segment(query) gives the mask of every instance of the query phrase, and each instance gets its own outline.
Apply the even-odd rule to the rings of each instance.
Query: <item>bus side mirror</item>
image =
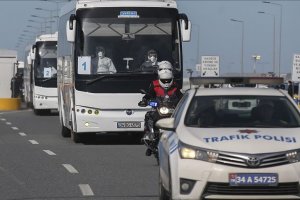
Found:
[[[35,60],[36,47],[34,46],[33,46],[30,52],[30,56],[31,60]]]
[[[30,56],[28,54],[27,58],[27,62],[30,66],[32,64]]]
[[[181,37],[183,38],[181,38],[183,42],[187,42],[190,41],[191,37],[191,23],[188,19],[187,15],[183,13],[180,13],[178,16],[180,21],[181,33]]]
[[[72,14],[67,22],[66,27],[67,39],[69,42],[73,42],[75,41],[75,37],[76,23],[76,18],[74,14]]]
[[[191,21],[181,20],[181,32],[182,40],[183,42],[187,42],[191,40]]]

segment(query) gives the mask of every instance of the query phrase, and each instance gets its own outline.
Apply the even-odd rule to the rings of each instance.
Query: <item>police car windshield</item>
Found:
[[[270,96],[196,96],[194,98],[189,106],[185,119],[185,125],[192,127],[252,127],[275,128],[283,128],[300,127],[300,117],[298,111],[286,97]]]

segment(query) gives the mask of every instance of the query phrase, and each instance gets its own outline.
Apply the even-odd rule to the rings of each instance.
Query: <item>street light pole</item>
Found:
[[[275,53],[276,55],[275,50],[275,29],[276,31],[275,26],[275,15],[268,13],[267,13],[263,11],[258,11],[259,14],[264,14],[269,15],[273,17],[273,74],[274,72],[276,76],[276,61],[275,56],[276,58]]]
[[[31,15],[31,17],[37,18],[41,18],[44,19],[45,27],[45,32],[47,32],[47,28],[50,28],[50,34],[52,34],[52,22],[56,22],[51,20],[52,19],[48,20],[48,21],[46,20],[50,18],[48,17],[44,17],[35,15]],[[48,22],[50,26],[47,26],[47,22]]]
[[[253,73],[256,74],[256,64],[257,60],[260,60],[261,58],[261,56],[259,55],[254,55],[252,56],[254,60],[253,71]]]
[[[241,52],[242,50],[241,57],[241,74],[243,77],[244,73],[244,64],[243,60],[244,54],[243,56],[244,52],[244,21],[235,19],[229,19],[234,22],[238,22],[242,24],[242,43]]]
[[[193,72],[193,70],[191,69],[186,69],[187,73],[189,73],[189,78],[190,88],[191,90],[191,79]]]
[[[50,0],[41,0],[39,1],[43,1],[51,3],[55,3],[56,5],[56,12],[58,17],[56,23],[57,21],[57,29],[58,31],[59,22],[58,24],[59,12],[59,3],[69,2],[73,0],[52,0],[54,1]]]
[[[52,18],[58,18],[58,14],[57,16],[53,16],[52,13],[53,12],[57,10],[52,10],[41,8],[35,8],[36,10],[49,12],[50,14],[50,21],[52,21]],[[50,23],[51,29],[50,27],[50,32],[52,35],[52,24]]]
[[[197,34],[197,50],[196,61],[197,63],[195,64],[200,64],[199,53],[199,49],[200,35],[200,26],[197,24],[192,24],[192,26],[196,26],[198,31],[197,32],[198,36]]]
[[[279,33],[280,31],[279,36],[279,60],[278,71],[278,75],[280,78],[281,70],[281,45],[282,41],[281,43],[282,27],[282,8],[283,6],[281,4],[275,3],[268,1],[263,1],[263,3],[275,5],[280,7],[280,29]]]

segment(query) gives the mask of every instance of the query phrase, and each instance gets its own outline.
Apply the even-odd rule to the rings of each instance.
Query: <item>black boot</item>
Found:
[[[150,149],[147,149],[145,153],[146,156],[151,156],[152,152]]]

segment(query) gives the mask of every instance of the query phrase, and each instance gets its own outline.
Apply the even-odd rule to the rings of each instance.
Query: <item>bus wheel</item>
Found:
[[[75,132],[71,129],[71,138],[75,143],[79,143],[81,140],[80,139],[80,135],[79,134]]]
[[[64,137],[70,137],[71,135],[71,131],[66,127],[62,124],[61,127],[62,125],[61,130],[61,135]]]
[[[42,115],[42,111],[39,109],[33,109],[35,115]]]

